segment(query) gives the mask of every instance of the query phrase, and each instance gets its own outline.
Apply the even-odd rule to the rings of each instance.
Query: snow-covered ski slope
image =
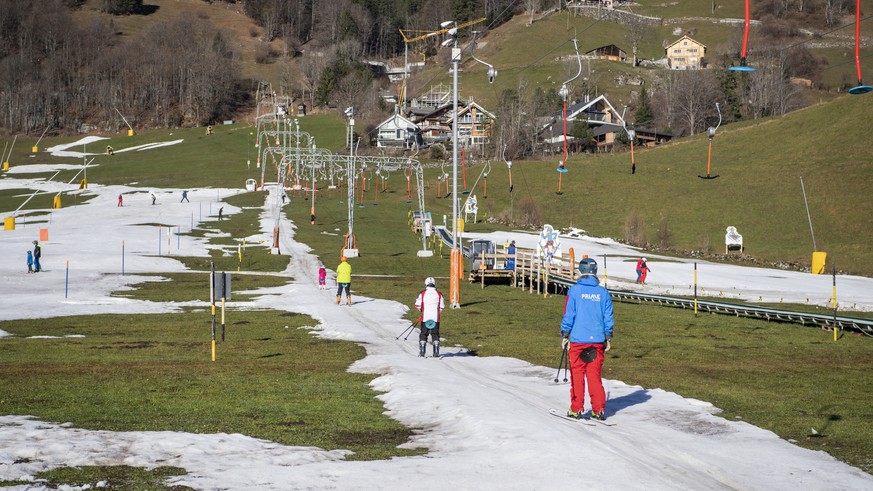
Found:
[[[617,427],[574,425],[548,414],[549,408],[567,408],[569,385],[553,383],[554,367],[533,366],[517,359],[467,356],[463,348],[452,347],[450,324],[443,327],[442,361],[420,360],[415,339],[395,339],[410,324],[402,318],[409,306],[356,295],[352,308],[336,306],[334,291],[317,289],[318,260],[293,237],[294,226],[281,216],[280,249],[292,258],[286,273],[296,280],[291,286],[265,289],[249,306],[307,313],[320,321],[319,336],[362,342],[368,354],[350,369],[378,375],[372,383],[390,416],[418,430],[408,445],[428,447],[428,455],[371,462],[345,462],[343,449],[287,447],[237,434],[204,435],[169,432],[115,432],[79,430],[61,422],[39,422],[22,415],[0,415],[0,480],[25,479],[43,469],[76,465],[180,466],[190,473],[171,482],[199,489],[368,489],[482,489],[555,490],[587,488],[625,490],[726,489],[873,490],[873,477],[820,452],[805,450],[742,421],[727,421],[712,414],[713,406],[655,388],[647,389],[609,380],[607,414]],[[143,223],[179,224],[185,232],[192,222],[214,218],[219,205],[231,216],[235,208],[215,201],[237,190],[189,190],[190,203],[179,203],[182,190],[156,190],[160,206],[151,206],[147,190],[118,186],[91,186],[96,198],[82,205],[52,211],[51,223],[31,223],[0,234],[0,288],[0,320],[114,312],[169,312],[181,306],[109,297],[109,293],[137,280],[136,273],[182,271],[172,254],[207,255],[208,244],[196,238],[163,235]],[[763,291],[769,280],[786,272],[742,267],[706,265],[708,273],[727,279],[735,277]],[[25,254],[41,228],[49,228],[49,240],[43,244],[45,273],[26,274]],[[248,238],[248,242],[270,241],[276,211],[265,207],[261,235]],[[650,285],[668,281],[671,267],[655,260]],[[0,181],[0,187],[15,188],[34,186],[25,176]],[[798,279],[784,288],[798,295],[808,286]],[[609,273],[633,279],[633,266],[623,275],[616,262]],[[65,263],[70,260],[69,293],[65,298]],[[121,240],[125,241],[125,276],[121,276]],[[118,193],[126,192],[125,207],[115,207]],[[873,291],[873,282],[858,279],[866,292]],[[525,234],[510,234],[518,243],[527,240]],[[412,304],[418,284],[410,286]],[[40,489],[22,486],[8,489]]]

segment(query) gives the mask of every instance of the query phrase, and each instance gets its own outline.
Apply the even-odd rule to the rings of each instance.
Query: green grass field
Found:
[[[346,373],[345,368],[364,353],[360,347],[319,340],[296,328],[312,322],[292,314],[266,312],[231,315],[227,342],[219,344],[219,357],[228,367],[226,392],[208,385],[219,376],[208,360],[209,313],[193,311],[182,314],[61,318],[49,322],[15,321],[0,323],[0,329],[21,336],[2,341],[0,414],[29,414],[90,428],[238,432],[288,443],[354,449],[356,458],[382,458],[406,453],[395,448],[410,432],[381,414],[383,408],[366,384],[372,377]],[[556,197],[554,161],[517,162],[513,168],[514,192],[509,194],[506,167],[496,161],[488,178],[488,197],[478,188],[481,211],[489,217],[517,217],[524,206],[538,209],[543,221],[558,227],[579,226],[598,236],[623,237],[625,224],[632,212],[642,214],[649,238],[666,222],[675,251],[720,247],[725,225],[736,225],[744,236],[750,254],[762,260],[808,262],[812,246],[798,178],[803,175],[818,244],[843,271],[872,274],[870,221],[871,199],[867,189],[873,160],[863,125],[873,103],[869,97],[846,97],[786,116],[722,127],[714,143],[713,166],[720,179],[705,181],[696,177],[705,171],[706,138],[699,136],[637,153],[637,174],[629,175],[630,154],[572,157],[564,183],[566,194]],[[830,333],[803,327],[620,303],[617,307],[618,332],[606,368],[608,377],[709,401],[724,409],[724,417],[742,419],[871,472],[873,464],[873,416],[867,401],[873,378],[865,368],[871,352],[870,339],[847,334],[834,344]],[[115,149],[184,137],[184,143],[160,149],[96,157],[88,176],[91,183],[183,188],[242,187],[245,179],[256,174],[250,126],[220,126],[207,138],[202,129],[144,132],[134,137],[112,136]],[[560,297],[545,298],[504,287],[464,287],[461,310],[446,313],[444,336],[448,343],[464,345],[483,356],[511,356],[546,366],[556,366]],[[372,189],[355,213],[357,238],[363,256],[354,260],[355,273],[388,276],[355,279],[355,294],[393,299],[410,304],[424,276],[446,277],[448,256],[420,259],[413,253],[422,246],[408,226],[405,179],[393,175],[375,207]],[[342,190],[318,198],[316,225],[309,225],[309,198],[293,193],[285,211],[300,225],[295,235],[333,268],[348,224]],[[239,238],[258,233],[255,207],[265,194],[248,192],[232,200],[244,213],[214,226],[231,235],[211,258],[184,258],[191,269],[205,271],[213,260],[229,271],[240,264],[233,254]],[[367,416],[333,431],[321,432],[316,413],[336,410],[336,400],[319,406],[315,399],[326,379],[352,393],[356,409]],[[239,279],[248,286],[276,286],[288,259],[269,258],[263,244],[250,244]],[[199,280],[194,274],[163,275],[170,281],[119,294],[156,299],[204,299],[186,291]],[[344,122],[333,116],[301,118],[301,127],[335,150],[343,144]],[[11,159],[13,167],[33,163],[76,163],[41,153],[29,158],[29,140],[21,138]],[[254,418],[241,381],[253,377],[263,386],[258,403],[276,408],[261,419]],[[426,170],[427,208],[437,216],[452,213],[450,200],[437,198],[434,169]],[[0,211],[14,211],[29,194],[18,186],[14,192],[0,193]],[[30,340],[26,334],[86,333],[84,340]],[[512,224],[469,225],[468,231],[489,231]],[[278,373],[277,363],[294,355],[295,365]],[[482,170],[481,164],[467,169],[470,186]],[[124,411],[129,402],[149,402],[145,409]],[[43,140],[42,147],[70,141],[64,137]],[[207,423],[188,417],[183,411],[209,416]],[[47,208],[52,200],[43,195],[35,208]],[[296,350],[312,344],[313,359]],[[63,171],[59,180],[70,181],[76,171]],[[299,395],[299,401],[285,398],[289,390]],[[191,381],[179,376],[193,369]],[[106,413],[105,404],[121,408]],[[824,436],[810,437],[810,427]]]
[[[631,303],[616,303],[616,336],[604,369],[608,377],[649,388],[659,388],[710,402],[723,410],[722,417],[742,420],[770,430],[805,447],[825,451],[868,472],[873,472],[873,414],[864,395],[873,388],[873,375],[865,368],[873,350],[870,339],[858,334],[845,334],[834,344],[831,333],[814,328],[720,315],[702,314],[696,317],[692,311]],[[461,309],[443,312],[443,344],[464,346],[482,356],[511,356],[544,366],[556,366],[560,355],[558,326],[564,297],[551,295],[547,298],[505,286],[481,287],[462,283]],[[425,276],[434,276],[445,285],[448,268],[448,258],[414,258],[411,251],[420,247],[400,212],[405,205],[396,195],[374,206],[356,210],[357,241],[362,257],[351,259],[355,274],[353,288],[355,294],[388,298],[411,306]],[[295,235],[332,267],[343,239],[323,232],[342,226],[340,203],[329,208],[315,225],[301,225]],[[297,223],[305,223],[309,213],[305,204],[293,203],[285,209]],[[810,428],[826,433],[824,437],[811,435]]]
[[[298,314],[270,311],[231,311],[226,314],[225,339],[222,343],[219,326],[216,362],[211,361],[210,336],[212,319],[208,307],[181,314],[79,316],[28,321],[0,322],[0,329],[16,335],[3,340],[2,382],[0,389],[0,411],[4,414],[28,414],[47,421],[70,422],[78,427],[116,431],[166,430],[200,433],[239,433],[290,445],[315,445],[326,449],[347,448],[356,452],[351,459],[370,459],[418,453],[395,448],[410,437],[410,431],[382,414],[384,409],[368,386],[372,376],[346,372],[349,365],[364,355],[364,349],[354,343],[317,339],[308,332],[317,326],[311,318]],[[34,335],[60,337],[56,339],[30,339]],[[356,418],[335,418],[339,414],[355,414]],[[63,338],[75,334],[82,338]]]
[[[383,415],[384,408],[368,385],[373,376],[349,373],[346,368],[365,353],[359,345],[313,337],[314,320],[294,313],[267,311],[229,312],[225,341],[218,343],[218,363],[209,361],[210,312],[193,307],[177,315],[108,315],[0,322],[0,328],[15,335],[0,341],[0,414],[25,414],[93,429],[234,432],[287,444],[352,449],[352,459],[379,459],[425,452],[397,449],[413,432]],[[636,153],[637,173],[631,177],[629,153],[570,157],[562,196],[555,196],[557,158],[514,162],[514,193],[508,193],[508,173],[501,160],[492,161],[486,199],[481,181],[476,191],[485,218],[500,218],[502,223],[467,225],[474,232],[520,227],[522,209],[532,209],[554,227],[581,227],[593,235],[623,239],[630,216],[641,215],[649,242],[656,242],[659,230],[669,229],[668,253],[721,249],[725,226],[738,226],[751,256],[762,263],[785,261],[808,266],[813,246],[799,181],[803,175],[817,246],[840,271],[873,276],[870,185],[873,163],[866,123],[873,108],[872,98],[820,95],[825,102],[783,117],[723,125],[713,143],[713,181],[697,178],[706,171],[707,138],[700,135]],[[871,339],[847,333],[834,343],[831,333],[813,328],[626,303],[616,304],[616,336],[604,372],[610,378],[713,402],[727,419],[740,419],[873,473],[873,414],[868,399],[873,387]],[[204,128],[125,132],[85,147],[98,154],[109,144],[117,150],[114,156],[95,155],[87,176],[90,183],[186,189],[241,187],[247,178],[260,178],[251,123],[215,126],[215,134],[207,136]],[[489,34],[478,53],[501,72],[493,86],[486,83],[483,66],[467,62],[461,73],[461,94],[491,107],[501,91],[525,82],[558,89],[568,70],[558,59],[573,54],[569,38],[578,37],[582,51],[611,43],[625,48],[624,31],[615,25],[563,13],[526,26],[522,16]],[[510,356],[548,367],[557,366],[560,297],[534,295],[504,286],[475,287],[463,285],[462,309],[446,311],[443,332],[448,345],[463,345],[482,356]],[[448,256],[421,259],[413,254],[422,245],[408,227],[403,176],[393,176],[377,207],[371,190],[364,208],[356,209],[356,233],[363,256],[353,260],[356,276],[355,293],[411,304],[424,276],[446,277]],[[288,257],[269,255],[264,244],[248,244],[241,263],[235,253],[240,238],[259,233],[256,207],[262,205],[264,193],[247,193],[228,200],[245,211],[220,224],[207,223],[192,232],[201,236],[215,229],[227,233],[208,257],[179,257],[193,272],[158,275],[166,281],[142,283],[116,295],[156,301],[206,301],[203,274],[213,261],[217,269],[235,271],[235,291],[282,286]],[[308,197],[294,194],[285,211],[300,225],[296,235],[333,269],[347,224],[342,188],[333,196],[319,195],[316,225],[309,225]],[[109,480],[110,488],[163,489],[162,481],[185,470],[161,467],[150,471],[122,466],[59,469],[38,475],[56,484]],[[661,17],[742,17],[742,4],[701,2],[637,1],[634,12]],[[77,138],[46,136],[32,154],[38,135],[19,136],[8,160],[12,168],[36,164],[83,164],[81,159],[51,157],[45,149]],[[17,186],[0,191],[0,212],[22,211],[30,220],[49,213],[54,194],[39,193],[25,205],[33,190]],[[316,136],[319,147],[338,150],[344,146],[345,122],[333,114],[301,117],[301,129]],[[678,27],[695,30],[711,50],[723,49],[738,29],[691,19]],[[831,85],[854,75],[845,48],[825,48],[815,51],[830,61],[822,76]],[[670,25],[649,31],[638,55],[648,58],[662,57],[662,41],[675,39]],[[436,168],[426,169],[427,207],[437,217],[451,214],[451,200],[436,197]],[[416,74],[411,83],[449,83],[444,64]],[[599,60],[590,65],[607,86],[625,66]],[[182,144],[141,152],[123,152],[127,147],[181,139]],[[618,105],[630,98],[630,86],[609,88],[609,100]],[[63,206],[74,206],[89,199],[87,192],[63,193]],[[78,169],[60,171],[54,180],[79,182]],[[357,416],[340,424],[325,415],[351,410]],[[247,70],[269,80],[271,68],[247,63]],[[84,334],[84,338],[28,339],[33,335]],[[470,186],[483,169],[481,162],[467,169]],[[121,18],[119,27],[129,36],[140,27]],[[25,176],[51,178],[54,170]],[[21,175],[2,173],[0,179],[13,179]],[[263,169],[269,181],[276,169]]]

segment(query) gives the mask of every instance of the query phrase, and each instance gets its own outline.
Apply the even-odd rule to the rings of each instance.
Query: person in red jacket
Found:
[[[642,274],[641,267],[645,259],[645,258],[640,257],[637,262],[635,270],[637,274],[636,283],[640,283],[640,279]]]
[[[646,284],[646,279],[648,272],[652,270],[647,265],[646,258],[641,258],[640,263],[639,269],[640,277],[638,282],[644,285]]]
[[[601,377],[604,353],[609,350],[615,324],[612,303],[609,291],[599,284],[597,276],[597,262],[590,258],[583,258],[578,267],[581,277],[567,292],[564,314],[560,326],[562,337],[562,349],[567,351],[571,377],[571,387],[570,392],[571,404],[566,416],[579,419],[583,419],[586,384],[591,406],[591,418],[602,420],[606,419],[605,412],[606,396]]]

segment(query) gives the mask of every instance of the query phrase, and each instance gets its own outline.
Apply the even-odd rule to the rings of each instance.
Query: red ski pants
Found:
[[[601,372],[604,359],[603,344],[592,344],[570,343],[568,355],[571,379],[570,397],[571,403],[570,409],[575,412],[580,412],[584,410],[584,398],[587,379],[588,387],[588,393],[590,397],[593,412],[601,412],[605,409],[606,396],[601,377]],[[597,352],[595,360],[588,363],[582,361],[580,357],[582,350],[592,346]]]

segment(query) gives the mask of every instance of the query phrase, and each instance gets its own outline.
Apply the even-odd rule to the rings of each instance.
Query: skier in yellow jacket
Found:
[[[352,301],[350,293],[350,288],[352,269],[350,265],[347,261],[347,257],[342,255],[341,262],[336,269],[337,275],[336,279],[337,287],[337,292],[336,303],[340,305],[343,291],[345,291],[347,300],[347,304],[351,305]]]

